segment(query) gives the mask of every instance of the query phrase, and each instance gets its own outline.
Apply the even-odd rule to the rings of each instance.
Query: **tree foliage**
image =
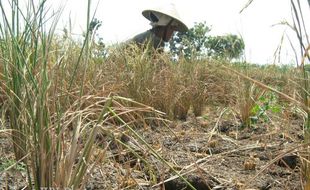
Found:
[[[93,52],[94,57],[99,58],[104,58],[107,56],[107,52],[105,43],[103,42],[103,38],[99,36],[97,32],[98,30],[102,25],[102,21],[96,18],[94,18],[90,23],[88,29],[91,35],[91,36],[93,43],[94,48],[92,54]]]
[[[177,32],[170,41],[170,50],[174,56],[181,56],[181,55],[187,58],[191,58],[202,55],[205,50],[205,45],[207,41],[207,33],[211,30],[204,22],[202,23],[197,23],[191,28],[186,32]]]
[[[230,60],[235,58],[236,59],[240,57],[243,53],[244,49],[244,44],[243,40],[236,35],[228,34],[229,35],[221,36],[214,36],[216,37],[210,36],[208,37],[208,41],[206,44],[207,50],[208,48],[207,55],[209,56],[218,59],[226,59]]]
[[[218,59],[228,59],[228,60],[240,58],[244,51],[244,44],[243,40],[236,35],[230,34],[222,36],[209,36],[208,33],[212,30],[206,25],[205,21],[201,23],[197,23],[191,28],[186,32],[179,32],[174,35],[169,45],[171,53],[176,57],[183,56],[189,59],[195,58],[210,57]]]
[[[96,32],[99,28],[100,27],[102,26],[102,21],[98,20],[100,19],[94,18],[89,24],[89,29],[90,33]]]

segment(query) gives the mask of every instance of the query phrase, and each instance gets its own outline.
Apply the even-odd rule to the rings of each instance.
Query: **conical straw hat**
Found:
[[[175,4],[170,4],[167,6],[163,6],[145,10],[142,13],[142,15],[146,18],[151,21],[151,25],[154,26],[163,26],[167,25],[173,18],[173,22],[170,24],[174,26],[175,26],[177,31],[179,31],[184,32],[188,30],[188,27],[182,22],[180,17],[174,5]]]

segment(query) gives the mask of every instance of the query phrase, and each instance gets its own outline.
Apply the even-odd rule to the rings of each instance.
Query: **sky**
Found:
[[[121,42],[131,38],[133,36],[151,28],[149,21],[142,16],[141,12],[146,9],[168,2],[174,3],[179,13],[185,24],[189,27],[193,27],[195,23],[204,22],[212,29],[209,35],[217,35],[236,34],[243,38],[245,45],[245,59],[249,62],[263,64],[267,63],[270,64],[274,63],[274,54],[277,48],[281,43],[281,39],[283,35],[285,36],[283,41],[280,64],[289,64],[295,61],[293,51],[289,44],[288,38],[295,44],[297,44],[296,37],[292,30],[288,27],[283,25],[279,25],[280,22],[287,21],[292,23],[291,7],[290,0],[254,0],[252,4],[240,14],[240,10],[246,5],[249,0],[191,0],[189,1],[181,0],[92,0],[92,12],[95,12],[95,7],[97,7],[95,17],[103,22],[98,31],[98,35],[103,38],[105,44],[112,44]],[[70,19],[73,29],[72,33],[80,34],[85,30],[86,22],[87,0],[67,0],[65,6],[61,19],[61,27],[68,25]],[[310,30],[310,14],[309,7],[306,0],[301,0],[305,11],[303,11],[307,26]],[[63,4],[64,0],[54,0],[52,4],[56,7]]]

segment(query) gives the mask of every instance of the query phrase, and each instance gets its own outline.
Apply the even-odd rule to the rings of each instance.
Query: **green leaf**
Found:
[[[255,115],[261,110],[260,106],[256,104],[252,109],[251,112]]]
[[[273,106],[271,107],[271,111],[274,113],[280,113],[281,111],[281,107],[278,105]]]

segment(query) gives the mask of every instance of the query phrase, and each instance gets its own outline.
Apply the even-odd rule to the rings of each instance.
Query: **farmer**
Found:
[[[145,45],[145,43],[150,43],[154,49],[159,49],[163,50],[164,46],[164,43],[169,41],[171,38],[174,32],[177,31],[184,32],[188,30],[188,27],[182,22],[178,13],[175,8],[174,4],[170,4],[167,6],[163,7],[159,7],[151,9],[144,10],[142,13],[143,16],[149,20],[152,27],[151,29],[137,35],[130,40],[134,42],[138,45]]]

